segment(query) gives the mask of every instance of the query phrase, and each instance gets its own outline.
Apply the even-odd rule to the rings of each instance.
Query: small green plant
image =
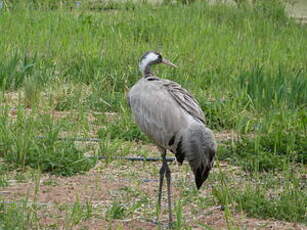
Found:
[[[185,224],[184,216],[183,211],[183,206],[180,200],[176,202],[175,206],[175,210],[176,220],[172,226],[173,228],[174,226],[174,229],[178,230],[183,229],[183,228]]]
[[[110,220],[115,219],[123,219],[127,214],[127,208],[122,204],[115,201],[114,201],[111,206],[106,212],[106,218]]]
[[[9,167],[7,166],[6,165],[4,162],[0,162],[0,187],[5,187],[9,185],[8,177],[7,173],[9,172]]]
[[[221,208],[224,212],[224,216],[227,224],[227,226],[230,230],[233,226],[232,216],[231,207],[233,203],[233,197],[232,192],[226,183],[226,179],[224,173],[222,172],[220,173],[219,173],[218,177],[220,181],[218,185],[213,188],[212,193],[214,197],[217,201],[220,206],[221,204]]]
[[[1,56],[0,58],[1,62],[0,67],[0,88],[4,90],[9,90],[7,89],[13,90],[17,89],[22,86],[23,83],[26,78],[32,74],[35,64],[37,60],[37,56],[36,55],[32,56],[28,54],[21,55],[20,52],[14,50],[14,54],[10,56],[11,57],[4,60],[1,60]]]
[[[39,104],[40,95],[41,91],[41,85],[39,82],[32,78],[27,78],[24,83],[24,103],[27,108],[30,108],[34,106]]]
[[[0,187],[7,187],[9,184],[9,180],[8,182],[7,177],[5,174],[3,175],[4,174],[0,175]]]
[[[53,179],[49,179],[42,182],[44,183],[41,184],[48,186],[57,186],[58,184],[59,183],[55,180]]]
[[[93,215],[93,209],[94,209],[92,204],[90,201],[86,201],[85,205],[79,202],[81,201],[77,200],[73,205],[69,211],[69,222],[71,226],[77,225],[81,222],[86,220],[92,217]]]

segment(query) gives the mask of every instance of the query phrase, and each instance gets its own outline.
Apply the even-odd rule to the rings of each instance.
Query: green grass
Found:
[[[306,215],[306,208],[301,204],[306,204],[307,200],[307,193],[298,187],[294,189],[290,189],[282,192],[273,198],[267,197],[267,192],[262,188],[254,188],[246,188],[243,193],[238,196],[234,195],[234,198],[238,204],[239,209],[246,211],[248,215],[255,217],[262,218],[272,218],[295,222],[307,222]],[[253,199],[250,198],[253,197]]]
[[[148,143],[148,138],[140,131],[136,124],[131,122],[131,117],[128,110],[127,109],[123,109],[121,115],[121,116],[116,117],[114,121],[107,123],[105,127],[99,130],[98,134],[100,138],[104,138],[109,137],[112,139],[121,139],[127,141],[141,141],[145,142],[146,140]]]
[[[64,142],[58,141],[58,136],[62,127],[61,124],[55,124],[49,115],[43,115],[39,118],[34,116],[25,119],[23,111],[19,111],[16,122],[10,122],[5,115],[0,117],[0,131],[2,135],[0,139],[2,144],[0,154],[6,162],[16,165],[18,167],[24,168],[28,166],[39,169],[44,172],[50,172],[55,174],[68,176],[79,172],[83,172],[88,170],[94,166],[96,162],[95,158],[90,159],[84,156],[84,152],[78,150],[73,142]],[[41,133],[46,134],[46,138],[37,138]]]
[[[307,26],[297,24],[286,16],[284,6],[278,1],[258,1],[253,7],[243,3],[239,7],[221,4],[211,5],[197,1],[189,5],[184,0],[171,5],[166,1],[161,5],[127,2],[122,4],[111,2],[99,5],[82,1],[81,8],[76,8],[74,4],[62,5],[49,1],[9,2],[10,9],[1,11],[0,18],[0,36],[0,75],[1,102],[0,119],[0,156],[6,166],[3,171],[8,172],[13,169],[24,170],[30,167],[55,174],[68,176],[89,170],[97,160],[86,158],[86,149],[79,148],[75,142],[61,142],[56,139],[60,136],[90,136],[93,125],[100,126],[94,134],[103,139],[97,152],[106,156],[113,154],[124,155],[130,153],[129,143],[146,143],[151,142],[140,131],[132,120],[126,102],[125,93],[140,77],[137,67],[138,58],[147,50],[157,50],[180,67],[176,69],[161,67],[154,68],[158,76],[176,81],[189,89],[198,100],[205,113],[208,126],[216,131],[233,130],[243,137],[238,141],[225,142],[219,147],[218,158],[240,166],[251,175],[250,180],[256,177],[263,182],[262,174],[273,176],[290,172],[292,168],[306,169],[307,79]],[[234,194],[230,185],[224,181],[220,187],[216,187],[213,194],[218,202],[224,205],[231,203],[239,210],[244,210],[248,215],[263,218],[272,218],[305,223],[304,212],[298,202],[307,204],[305,191],[298,191],[295,178],[291,177],[287,182],[289,189],[279,186],[284,191],[272,198],[268,198],[269,186],[261,186],[257,192],[249,187],[244,187],[242,193]],[[117,200],[106,214],[107,219],[119,219],[131,215],[138,207],[138,203],[131,207],[125,207]],[[182,207],[197,194],[191,191],[182,203],[178,203],[175,209],[178,219],[176,223],[177,228],[185,228],[188,224],[182,217]],[[77,211],[85,208],[76,203],[72,221],[75,225],[91,215]],[[50,111],[71,112],[67,117],[59,119],[47,115]],[[0,178],[0,187],[10,186],[5,172]],[[232,225],[231,218],[232,210],[227,208],[224,215],[229,219],[229,229]],[[87,114],[99,113],[95,122],[87,120]],[[114,112],[116,118],[109,120],[104,112]],[[197,198],[199,207],[205,207],[206,200]],[[17,107],[16,116],[11,116],[11,109]],[[47,139],[36,139],[40,135],[45,135]],[[13,207],[7,212],[15,213]],[[28,114],[27,108],[33,109]]]
[[[111,207],[107,210],[106,214],[106,218],[109,219],[123,219],[126,215],[127,210],[126,209],[123,205],[124,204],[122,204],[118,202],[113,202]]]
[[[26,229],[30,227],[30,228],[35,226],[32,225],[37,222],[33,214],[32,209],[29,208],[28,205],[27,201],[23,201],[17,204],[15,203],[8,204],[2,203],[0,205],[0,228],[5,230],[10,229]]]
[[[289,169],[277,174],[270,174],[266,173],[262,174],[252,174],[248,176],[245,176],[250,182],[241,186],[240,188],[228,186],[231,182],[230,178],[222,174],[219,175],[221,182],[221,184],[215,187],[213,191],[213,195],[218,203],[226,208],[232,206],[239,210],[246,212],[248,216],[260,218],[271,218],[294,222],[301,222],[306,224],[306,208],[305,204],[307,200],[307,195],[303,179],[298,177],[299,174],[293,174],[294,169]]]

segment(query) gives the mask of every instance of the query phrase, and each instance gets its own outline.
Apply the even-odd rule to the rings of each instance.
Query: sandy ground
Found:
[[[158,173],[156,173],[160,166],[160,162],[152,163],[146,163],[138,162],[134,163],[128,162],[124,163],[115,161],[107,165],[102,162],[94,169],[83,175],[78,175],[71,177],[59,177],[47,175],[43,175],[38,183],[33,182],[23,183],[10,181],[11,185],[8,187],[0,189],[0,196],[7,201],[17,201],[23,198],[27,197],[30,203],[36,201],[41,207],[39,213],[41,225],[45,227],[52,226],[57,226],[57,229],[81,229],[85,227],[89,229],[157,229],[167,225],[166,198],[164,197],[162,206],[161,225],[158,225],[153,218],[153,212],[156,201],[158,185]],[[214,205],[200,209],[199,207],[193,208],[194,203],[183,206],[185,223],[193,229],[205,229],[201,226],[208,226],[214,229],[226,229],[229,225],[243,229],[291,229],[300,230],[307,229],[307,227],[299,224],[273,220],[264,220],[248,217],[243,213],[233,210],[232,216],[230,220],[225,217],[225,213],[221,210],[220,206]],[[193,175],[189,172],[185,174],[186,166],[178,167],[175,163],[171,163],[171,167],[173,175],[173,200],[177,200],[181,195],[183,189],[188,190],[193,188]],[[109,220],[106,216],[106,212],[111,206],[114,201],[126,202],[128,206],[145,197],[146,195],[150,200],[132,214],[125,218],[114,220]],[[67,218],[67,209],[63,208],[71,206],[76,202],[83,204],[90,202],[94,210],[95,215],[75,225],[71,225],[69,218]],[[220,168],[235,176],[242,175],[240,169],[222,162]],[[202,197],[210,196],[212,188],[216,182],[212,181],[206,184],[200,191],[198,195]],[[184,189],[178,181],[186,181],[186,186]]]
[[[297,17],[307,17],[307,0],[296,0],[294,5],[290,7],[291,6],[287,7],[289,8],[287,9],[290,15],[293,15]]]
[[[56,229],[145,229],[164,229],[167,224],[167,203],[165,190],[162,205],[162,212],[160,225],[155,222],[155,207],[157,198],[158,182],[158,172],[161,162],[152,162],[148,163],[124,161],[114,161],[108,164],[102,161],[96,167],[85,174],[68,177],[59,177],[46,174],[41,176],[38,182],[20,182],[10,179],[10,186],[0,189],[0,197],[7,202],[16,202],[27,198],[30,206],[35,202],[39,207],[39,214],[41,227],[56,226]],[[185,223],[193,229],[205,229],[201,226],[208,226],[213,229],[228,229],[229,225],[243,229],[254,229],[305,230],[307,227],[299,224],[273,220],[265,220],[247,217],[245,213],[232,210],[231,218],[226,218],[225,213],[218,204],[212,203],[206,206],[206,201],[197,206],[195,202],[191,202],[183,206],[183,214]],[[220,162],[220,167],[213,170],[211,177],[197,194],[192,195],[191,199],[199,197],[213,199],[212,190],[218,183],[214,175],[221,170],[233,179],[233,186],[240,186],[244,181],[244,173],[240,168],[230,165],[225,162]],[[180,167],[174,162],[170,164],[173,178],[173,202],[185,194],[194,191],[194,181],[193,176],[186,164]],[[145,200],[141,206],[128,216],[118,219],[107,219],[106,214],[116,200],[130,208],[141,200]],[[91,204],[94,213],[90,218],[81,220],[78,224],[72,224],[70,218],[71,209],[77,203],[83,205],[87,203]]]

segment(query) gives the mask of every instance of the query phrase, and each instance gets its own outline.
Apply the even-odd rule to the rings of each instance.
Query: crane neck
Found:
[[[144,78],[146,78],[153,75],[153,73],[151,71],[151,65],[153,64],[149,63],[148,63],[145,65],[141,62],[139,66],[141,72]]]

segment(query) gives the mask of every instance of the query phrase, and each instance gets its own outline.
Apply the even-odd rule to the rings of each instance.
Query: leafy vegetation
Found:
[[[40,120],[35,117],[24,118],[21,111],[16,122],[10,123],[5,116],[1,116],[0,131],[2,135],[0,139],[2,144],[1,149],[1,155],[7,162],[23,168],[27,166],[39,169],[43,172],[49,172],[60,175],[69,176],[79,172],[83,172],[88,170],[95,165],[95,158],[88,158],[84,156],[84,153],[76,148],[73,142],[64,142],[58,141],[58,135],[62,126],[53,123],[53,122],[48,116],[44,117]],[[44,138],[39,138],[39,133],[42,132],[48,135]]]

